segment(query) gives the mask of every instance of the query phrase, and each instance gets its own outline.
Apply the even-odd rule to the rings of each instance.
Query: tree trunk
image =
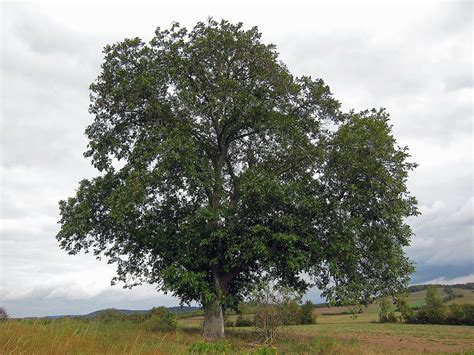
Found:
[[[207,339],[213,340],[218,339],[224,337],[224,320],[222,306],[219,299],[217,297],[215,300],[208,303],[204,305],[204,319],[203,336]]]

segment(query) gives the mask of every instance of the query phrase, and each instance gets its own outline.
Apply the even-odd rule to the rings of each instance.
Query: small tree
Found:
[[[144,323],[146,329],[150,331],[169,331],[177,329],[177,319],[176,315],[164,307],[160,307],[156,308],[153,308],[150,312],[149,318]]]
[[[316,323],[316,317],[314,313],[314,305],[311,300],[307,300],[303,306],[301,308],[301,312],[300,323],[303,324],[312,324]]]
[[[436,309],[443,305],[443,301],[442,300],[438,295],[436,286],[432,285],[427,286],[427,290],[425,298],[426,306],[430,309]]]
[[[391,305],[391,304],[388,298],[387,297],[383,297],[378,301],[380,309],[379,314],[379,321],[382,322],[386,322],[388,318],[389,309]]]
[[[394,298],[394,302],[396,306],[396,309],[400,314],[401,321],[410,322],[413,318],[415,316],[415,312],[414,311],[410,306],[407,301],[408,295],[405,293],[400,293]]]
[[[388,297],[382,297],[379,301],[380,310],[379,315],[379,321],[382,323],[388,322],[393,323],[397,322],[397,318],[394,312],[390,310],[392,306],[392,302],[390,298]]]
[[[421,323],[442,324],[447,316],[447,307],[443,303],[442,299],[438,295],[436,286],[431,285],[427,287],[427,291],[425,299],[426,305],[422,307],[417,313],[416,318],[417,318],[417,322]]]
[[[290,288],[270,283],[268,280],[263,280],[255,289],[251,297],[256,306],[256,311],[254,319],[256,328],[261,332],[265,343],[272,343],[275,339],[279,327],[285,324],[286,321],[289,321],[288,314],[288,306],[293,300],[301,298],[301,294]]]
[[[282,316],[284,325],[295,325],[300,324],[301,320],[301,308],[298,303],[296,299],[290,299],[282,304],[281,307]]]

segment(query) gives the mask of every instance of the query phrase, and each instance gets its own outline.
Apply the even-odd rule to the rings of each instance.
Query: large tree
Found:
[[[405,285],[413,268],[402,250],[409,244],[412,233],[404,218],[417,214],[416,201],[406,189],[407,174],[416,165],[408,161],[407,148],[396,146],[386,111],[343,112],[323,80],[293,76],[279,58],[274,46],[262,43],[257,28],[244,30],[242,24],[210,21],[198,24],[190,31],[175,24],[168,30],[157,29],[154,37],[148,44],[137,38],[106,46],[100,75],[91,86],[90,113],[96,117],[86,131],[89,142],[85,155],[100,172],[97,178],[81,181],[75,197],[60,202],[61,228],[57,237],[61,246],[72,254],[88,250],[118,266],[116,280],[130,287],[145,282],[178,297],[184,302],[198,301],[205,309],[204,335],[210,339],[224,335],[223,308],[236,306],[257,280],[270,277],[287,286],[303,291],[313,284],[323,291],[323,296],[337,303],[363,303],[380,294],[394,291]]]

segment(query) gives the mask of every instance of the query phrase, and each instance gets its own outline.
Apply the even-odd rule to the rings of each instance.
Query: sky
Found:
[[[0,260],[0,304],[14,317],[88,313],[103,308],[149,309],[154,306],[179,304],[177,299],[159,292],[150,284],[129,290],[109,284],[116,268],[87,254],[71,256],[59,248],[55,236],[59,229],[58,201],[73,196],[80,180],[98,175],[83,156],[87,143],[83,131],[93,118],[88,112],[89,96],[88,86],[99,75],[103,46],[136,35],[146,41],[151,39],[156,27],[168,28],[174,20],[189,28],[209,17],[243,23],[246,28],[258,25],[264,42],[275,44],[282,60],[293,74],[323,78],[345,110],[385,107],[390,114],[393,131],[399,145],[409,147],[412,159],[420,165],[409,177],[409,190],[417,197],[422,216],[408,220],[415,234],[411,246],[405,250],[417,267],[411,283],[453,283],[474,281],[473,140],[473,3],[411,4],[314,4],[293,2],[239,3],[103,3],[63,4],[3,2],[1,6],[1,61]],[[306,297],[320,302],[317,290],[311,290]]]

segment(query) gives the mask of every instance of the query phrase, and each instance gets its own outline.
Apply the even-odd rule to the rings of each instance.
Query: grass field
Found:
[[[242,354],[391,354],[449,353],[474,354],[474,327],[464,326],[395,324],[377,324],[378,309],[377,305],[372,305],[354,319],[345,308],[319,308],[315,312],[319,314],[317,324],[282,327],[274,347],[263,350],[258,343],[258,334],[254,328],[228,328],[226,340],[215,343],[203,342],[199,332],[203,317],[186,318],[179,320],[180,326],[178,332],[151,332],[146,330],[143,325],[126,321],[118,321],[106,322],[75,319],[62,319],[51,321],[39,320],[10,320],[0,324],[0,354],[192,354],[197,353]],[[465,293],[464,297],[453,300],[457,303],[474,302],[473,291],[455,289],[455,293]],[[425,291],[410,294],[410,304],[422,304]]]

